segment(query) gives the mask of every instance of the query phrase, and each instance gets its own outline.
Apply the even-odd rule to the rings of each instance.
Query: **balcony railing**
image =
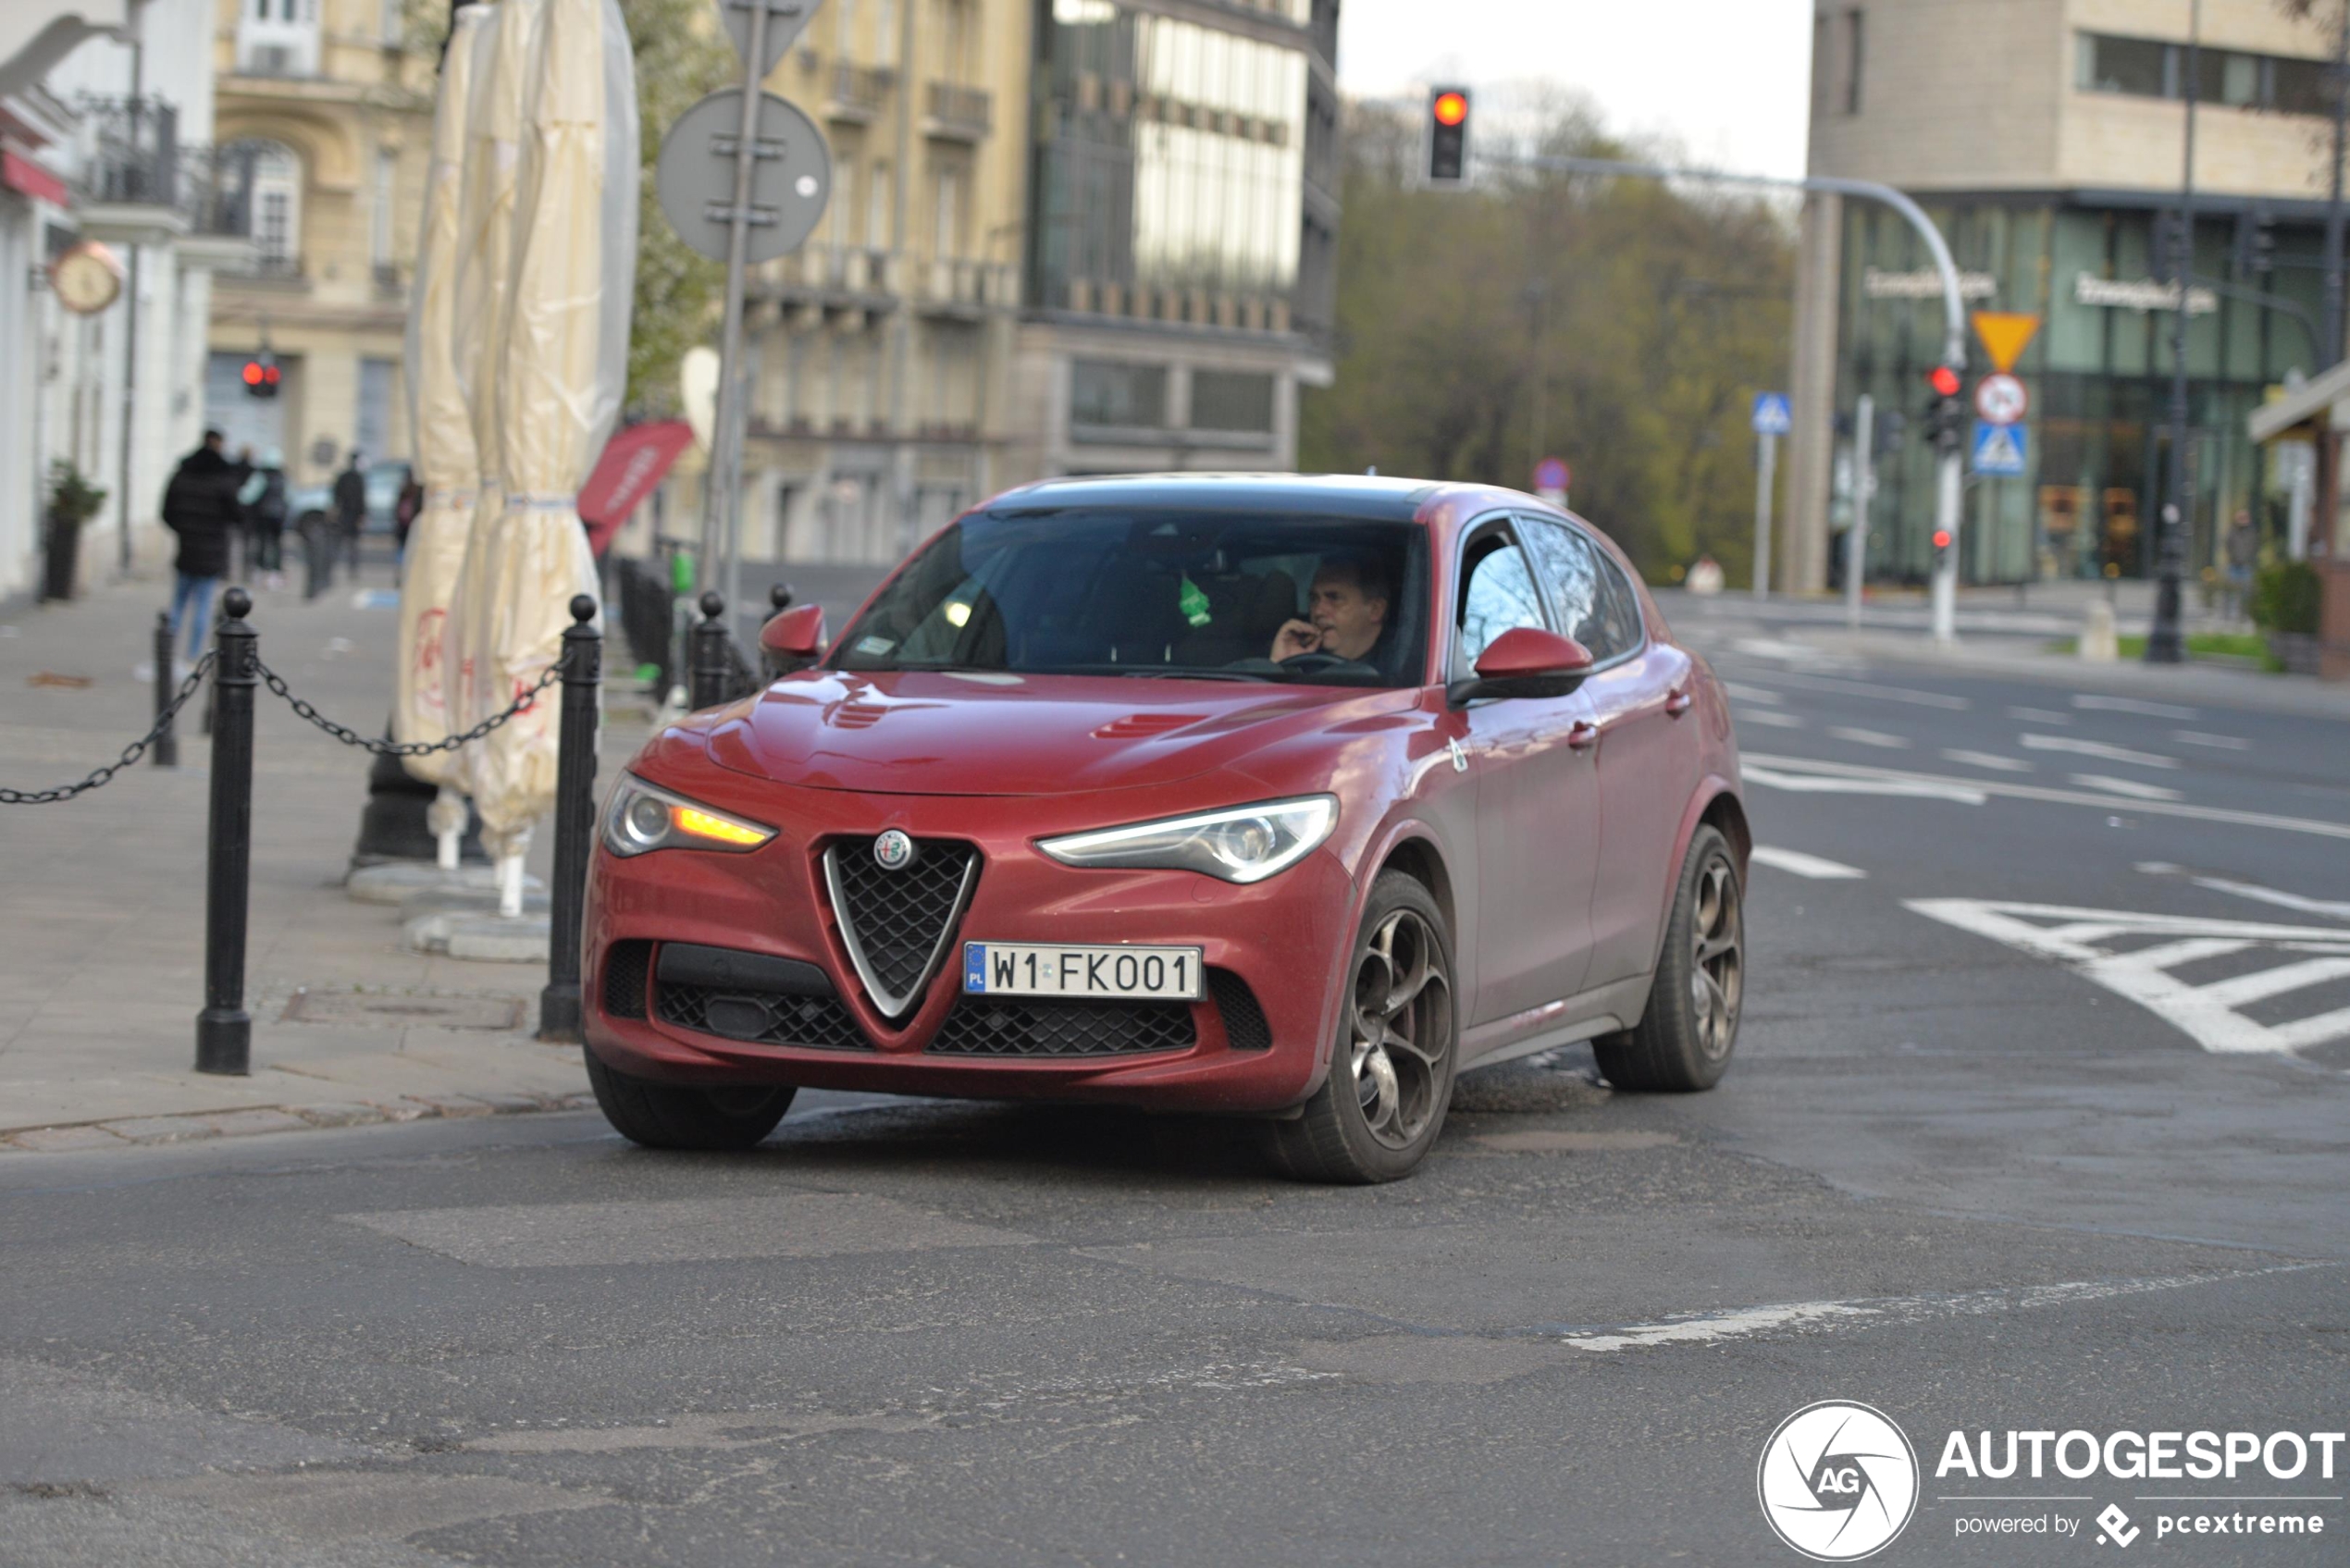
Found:
[[[992,97],[984,91],[946,82],[928,82],[925,108],[927,130],[934,135],[976,141],[986,137],[992,127]]]
[[[895,73],[886,68],[862,67],[842,61],[835,66],[830,108],[833,117],[862,121],[873,119],[882,111],[887,94],[895,84]]]

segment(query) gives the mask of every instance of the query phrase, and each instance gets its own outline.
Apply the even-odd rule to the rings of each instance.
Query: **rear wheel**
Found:
[[[1593,1041],[1597,1063],[1613,1086],[1634,1092],[1688,1092],[1711,1088],[1725,1072],[1734,1047],[1742,1003],[1744,943],[1741,883],[1727,840],[1713,827],[1703,826],[1692,836],[1644,1018],[1636,1028]]]
[[[1457,1034],[1452,948],[1441,913],[1421,883],[1392,870],[1382,875],[1373,887],[1350,958],[1348,999],[1328,1078],[1296,1121],[1272,1124],[1274,1157],[1290,1175],[1307,1180],[1360,1184],[1393,1180],[1412,1173],[1431,1147],[1441,1128],[1453,1085]]]
[[[590,1048],[586,1053],[588,1072],[598,1105],[613,1129],[633,1142],[648,1147],[671,1150],[733,1151],[753,1147],[772,1132],[789,1107],[797,1091],[792,1087],[755,1086],[701,1087],[664,1084],[639,1078],[604,1064]]]

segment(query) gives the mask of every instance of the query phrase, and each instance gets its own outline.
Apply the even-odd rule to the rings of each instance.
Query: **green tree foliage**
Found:
[[[662,140],[671,124],[702,95],[738,76],[739,65],[708,0],[619,0],[635,58],[640,126],[641,186],[626,408],[638,414],[668,412],[677,401],[677,365],[686,350],[710,337],[723,298],[724,268],[686,246],[660,213],[652,175]],[[449,31],[455,6],[439,0],[406,0],[410,47],[439,53]]]
[[[1738,583],[1750,573],[1755,451],[1749,425],[1752,393],[1786,386],[1790,345],[1793,263],[1792,216],[1766,202],[1648,182],[1526,173],[1490,177],[1468,191],[1417,190],[1410,178],[1421,155],[1417,117],[1350,106],[1338,287],[1335,384],[1301,399],[1300,464],[1308,470],[1379,472],[1529,488],[1534,461],[1554,453],[1572,463],[1574,508],[1619,540],[1654,581],[1708,553]],[[1552,105],[1528,142],[1547,151],[1624,157],[1583,113]]]

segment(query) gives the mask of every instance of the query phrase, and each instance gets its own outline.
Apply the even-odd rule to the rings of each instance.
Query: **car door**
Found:
[[[1503,1019],[1572,994],[1583,982],[1590,942],[1589,914],[1600,854],[1600,801],[1586,750],[1595,734],[1590,704],[1579,693],[1561,698],[1482,698],[1470,701],[1455,714],[1461,759],[1476,775],[1478,860],[1475,997],[1466,1020],[1473,1026]],[[1485,647],[1504,632],[1522,625],[1553,630],[1540,579],[1508,521],[1497,520],[1472,531],[1464,540],[1455,604],[1450,679],[1467,679]]]
[[[1592,957],[1584,983],[1596,986],[1646,973],[1656,959],[1682,813],[1694,783],[1698,736],[1683,718],[1690,705],[1691,661],[1682,650],[1647,636],[1636,591],[1611,552],[1566,520],[1535,516],[1521,520],[1521,533],[1550,583],[1552,613],[1594,656],[1594,671],[1581,688],[1599,731],[1593,760],[1604,831],[1589,916]]]

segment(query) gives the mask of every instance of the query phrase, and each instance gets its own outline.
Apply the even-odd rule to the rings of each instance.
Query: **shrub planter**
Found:
[[[72,599],[78,565],[79,537],[82,526],[80,518],[54,509],[47,515],[44,546],[44,571],[41,597],[43,600],[65,600]]]

